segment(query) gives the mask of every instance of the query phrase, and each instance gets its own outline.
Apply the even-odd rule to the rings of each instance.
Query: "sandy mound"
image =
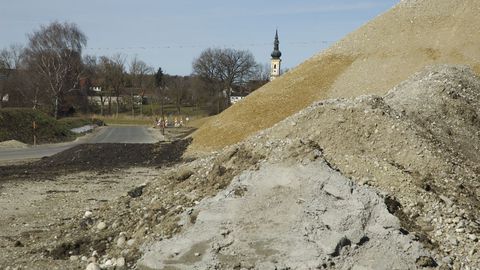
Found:
[[[13,140],[6,140],[8,141],[4,141],[0,142],[0,149],[5,148],[24,148],[28,147],[28,145],[19,141]]]
[[[279,121],[309,105],[314,101],[328,98],[353,97],[365,94],[383,94],[388,90],[425,66],[435,63],[466,64],[470,65],[480,73],[480,52],[477,45],[480,41],[480,36],[478,31],[480,2],[475,0],[424,0],[422,1],[403,1],[387,13],[378,17],[319,55],[315,56],[280,78],[266,85],[223,113],[213,118],[193,135],[194,140],[190,150],[211,150],[235,143],[258,131],[271,126]]]

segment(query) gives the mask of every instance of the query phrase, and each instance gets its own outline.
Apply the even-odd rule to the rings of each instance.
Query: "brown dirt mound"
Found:
[[[108,170],[138,166],[167,166],[180,161],[185,150],[191,140],[180,140],[169,143],[147,144],[85,144],[79,145],[57,154],[29,164],[8,166],[1,167],[0,174],[0,178],[13,177],[43,177],[48,174],[51,178],[56,174],[60,174],[79,171],[95,171]]]
[[[480,72],[480,52],[477,45],[480,41],[480,37],[478,33],[480,2],[475,0],[424,0],[422,1],[404,1],[385,14],[378,17],[358,30],[350,34],[325,52],[313,57],[293,70],[265,86],[221,114],[213,118],[193,134],[193,142],[189,150],[194,151],[215,150],[242,140],[255,132],[271,126],[290,115],[309,105],[314,101],[328,98],[353,97],[365,94],[382,94],[424,67],[433,63],[469,64],[476,72]]]

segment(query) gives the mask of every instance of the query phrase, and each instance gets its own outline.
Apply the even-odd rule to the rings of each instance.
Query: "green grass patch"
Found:
[[[44,113],[36,110],[21,108],[8,108],[4,109],[0,109],[0,141],[15,140],[32,145],[34,135],[35,133],[37,139],[37,143],[49,143],[67,141],[77,138],[75,134],[69,130],[73,128],[83,126],[88,124],[92,124],[92,120],[83,118],[64,118],[60,120],[56,120]],[[34,130],[33,125],[34,121],[36,125],[36,129]]]
[[[68,118],[63,118],[58,120],[59,124],[63,125],[69,129],[85,126],[85,125],[96,124],[100,126],[102,126],[104,122],[100,119],[96,118],[78,117],[66,117]]]
[[[119,114],[118,117],[112,116],[98,116],[97,118],[105,123],[105,124],[110,125],[140,125],[153,126],[154,121],[154,117],[145,117],[147,116],[141,117],[133,117],[129,115],[125,114]]]

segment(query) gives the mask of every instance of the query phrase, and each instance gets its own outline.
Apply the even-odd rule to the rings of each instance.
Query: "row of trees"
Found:
[[[54,22],[47,26],[41,26],[39,30],[28,35],[28,43],[26,47],[19,45],[14,45],[0,51],[0,68],[4,76],[0,85],[0,95],[3,99],[7,98],[15,100],[16,105],[22,106],[28,104],[35,109],[46,100],[50,101],[54,116],[58,117],[60,102],[66,92],[76,88],[82,69],[81,53],[87,42],[87,38],[74,24]]]
[[[202,52],[200,56],[194,60],[193,65],[194,74],[198,75],[201,80],[210,91],[215,100],[217,113],[230,106],[230,98],[234,90],[240,88],[247,88],[253,81],[262,84],[268,81],[268,70],[256,62],[251,52],[243,50],[209,48]]]
[[[208,108],[211,113],[218,113],[229,106],[232,92],[240,92],[247,93],[257,88],[268,80],[268,68],[256,63],[252,54],[248,51],[228,49],[208,49],[202,52],[200,56],[193,61],[193,73],[189,76],[171,76],[156,68],[150,66],[136,57],[127,63],[126,58],[119,54],[112,56],[103,56],[81,55],[87,43],[86,35],[74,24],[54,22],[28,35],[27,46],[13,45],[0,51],[0,106],[5,105],[38,108],[50,112],[56,117],[73,108],[87,113],[97,111],[102,114],[118,114],[119,112],[131,110],[132,115],[139,110],[143,115],[146,100],[151,103],[173,103],[178,111],[185,105]],[[158,73],[162,74],[160,79]]]

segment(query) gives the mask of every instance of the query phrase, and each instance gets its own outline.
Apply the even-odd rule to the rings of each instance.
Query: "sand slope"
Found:
[[[470,65],[478,74],[480,70],[480,51],[477,46],[480,42],[480,1],[470,0],[419,0],[415,1],[403,1],[395,7],[349,35],[327,50],[313,57],[280,78],[266,85],[223,113],[213,118],[193,134],[194,140],[190,150],[214,150],[240,141],[255,132],[271,126],[290,115],[304,108],[317,100],[340,97],[353,97],[365,94],[384,94],[391,88],[425,66],[435,63],[464,64]]]

